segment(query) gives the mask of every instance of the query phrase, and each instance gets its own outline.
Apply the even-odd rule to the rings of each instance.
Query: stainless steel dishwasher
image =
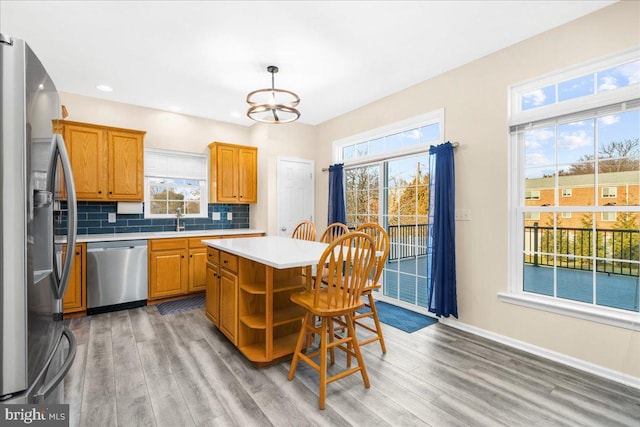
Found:
[[[146,305],[148,294],[147,269],[147,240],[134,240],[132,241],[122,241],[87,243],[87,314],[94,314],[142,306]]]

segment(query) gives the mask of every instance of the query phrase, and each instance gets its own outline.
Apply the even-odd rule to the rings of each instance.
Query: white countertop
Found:
[[[261,237],[227,239],[203,240],[204,243],[211,247],[279,269],[305,266],[317,264],[323,252],[329,244],[318,242],[294,239],[276,236],[265,236]]]
[[[77,243],[90,242],[120,241],[125,240],[142,240],[163,238],[194,237],[203,237],[226,236],[249,234],[258,234],[265,233],[265,230],[246,228],[241,229],[227,229],[205,230],[192,230],[177,232],[151,232],[129,233],[92,234],[86,235],[77,235]],[[61,242],[62,243],[67,240],[64,237]]]

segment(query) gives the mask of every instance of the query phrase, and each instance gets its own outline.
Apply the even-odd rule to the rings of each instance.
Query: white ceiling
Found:
[[[44,1],[38,2],[1,0],[0,5],[0,31],[13,37],[25,39],[43,62],[61,91],[165,110],[178,106],[181,113],[244,125],[254,123],[246,117],[246,93],[270,86],[270,75],[265,68],[272,64],[281,68],[275,79],[276,87],[295,91],[300,97],[301,122],[315,125],[608,5],[615,1],[576,0],[562,1],[231,1]],[[115,91],[106,94],[95,89],[98,84],[110,85]]]

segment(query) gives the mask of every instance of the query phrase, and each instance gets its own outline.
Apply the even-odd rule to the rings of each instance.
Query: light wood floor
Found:
[[[206,318],[202,309],[163,317],[154,306],[75,319],[69,321],[78,341],[77,358],[65,382],[65,397],[70,406],[71,426],[140,426],[153,425],[174,427],[196,425],[279,426],[417,426],[422,425],[445,426],[576,426],[640,426],[640,391],[601,379],[439,324],[408,334],[384,324],[388,353],[382,357],[377,343],[362,348],[372,387],[365,390],[360,376],[354,375],[328,385],[326,410],[319,410],[317,400],[318,374],[304,363],[300,363],[295,379],[290,382],[286,378],[290,363],[286,362],[264,369],[255,369]],[[344,366],[344,357],[338,354],[336,365]]]

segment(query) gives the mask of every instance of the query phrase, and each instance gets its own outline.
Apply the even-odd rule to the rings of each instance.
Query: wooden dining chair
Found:
[[[315,241],[316,239],[316,229],[314,223],[310,221],[304,220],[299,223],[295,228],[291,236],[291,238],[295,239]]]
[[[306,312],[299,335],[288,376],[289,381],[294,378],[298,362],[302,360],[319,372],[319,407],[324,410],[327,384],[360,371],[365,387],[369,388],[370,384],[354,328],[353,318],[354,312],[364,304],[360,297],[375,261],[374,240],[366,234],[353,232],[339,237],[328,246],[319,259],[318,268],[324,265],[327,272],[327,283],[323,285],[321,278],[317,276],[313,288],[299,293],[292,294],[290,298],[292,302],[304,308]],[[327,356],[329,352],[331,364],[335,362],[335,348],[345,351],[349,360],[355,356],[359,366],[351,367],[349,363],[346,369],[330,377],[327,377]],[[332,319],[338,316],[344,317],[347,333],[343,336],[334,335]],[[307,353],[306,345],[309,336],[320,336],[320,347],[316,352]],[[320,326],[311,320],[313,316],[321,319]],[[319,356],[319,364],[312,360]]]
[[[354,316],[354,321],[356,325],[374,333],[375,336],[364,339],[359,342],[360,347],[379,340],[383,355],[386,351],[386,347],[373,295],[373,290],[381,288],[380,279],[390,251],[390,239],[385,229],[376,223],[366,223],[358,227],[356,231],[365,233],[374,239],[376,251],[382,254],[376,258],[368,280],[362,293],[363,298],[366,298],[365,308]],[[374,325],[373,327],[358,320],[373,316]]]
[[[329,225],[325,230],[319,240],[321,242],[329,244],[333,242],[337,238],[349,232],[348,227],[342,223],[337,222]]]

